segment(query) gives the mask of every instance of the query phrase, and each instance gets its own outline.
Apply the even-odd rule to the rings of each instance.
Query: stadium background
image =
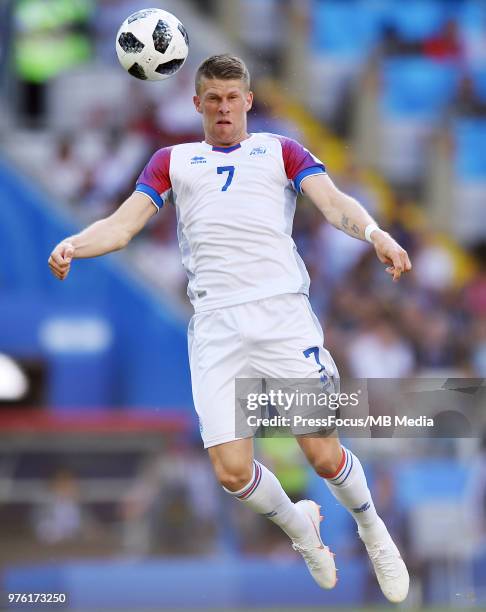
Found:
[[[304,199],[299,202],[293,234],[312,276],[312,302],[325,328],[326,341],[343,373],[358,377],[486,377],[486,3],[481,0],[216,0],[149,2],[175,13],[187,26],[191,43],[189,60],[177,76],[164,83],[135,82],[116,64],[114,36],[121,21],[145,2],[130,0],[4,0],[0,5],[0,572],[1,606],[8,592],[66,592],[72,609],[95,610],[293,608],[346,606],[356,610],[385,606],[350,518],[306,467],[292,440],[260,439],[257,451],[294,497],[308,495],[324,503],[324,536],[336,552],[341,581],[331,593],[318,590],[278,529],[227,499],[215,482],[200,443],[191,401],[185,334],[189,311],[176,240],[174,212],[167,206],[125,252],[98,260],[77,262],[67,283],[50,278],[46,261],[52,246],[67,234],[114,209],[133,188],[134,180],[152,151],[162,146],[203,137],[191,100],[195,66],[207,55],[228,50],[244,56],[251,68],[256,99],[249,129],[279,132],[299,139],[324,161],[336,184],[359,200],[409,250],[415,270],[398,284],[391,284],[368,246],[330,228]],[[486,603],[486,436],[478,430],[473,438],[349,440],[366,466],[377,507],[399,543],[411,570],[412,588],[404,608],[477,609]]]

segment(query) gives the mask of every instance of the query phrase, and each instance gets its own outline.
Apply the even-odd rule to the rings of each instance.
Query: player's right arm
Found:
[[[111,215],[92,224],[77,234],[65,239],[54,248],[49,258],[48,263],[52,273],[60,280],[64,280],[67,276],[73,259],[95,257],[119,250],[125,247],[130,241],[145,225],[157,210],[152,201],[143,193],[136,191]]]

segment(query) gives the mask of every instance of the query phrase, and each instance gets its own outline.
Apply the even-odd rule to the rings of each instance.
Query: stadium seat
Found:
[[[408,511],[416,506],[419,499],[421,503],[458,502],[463,494],[466,482],[467,466],[459,463],[454,460],[444,459],[430,459],[427,463],[427,467],[425,471],[423,461],[404,463],[397,471],[396,479],[400,484],[398,490],[400,507]]]
[[[465,34],[470,35],[483,30],[486,19],[486,4],[477,0],[465,0],[467,1],[458,4],[458,21],[462,30],[464,30]]]
[[[455,172],[458,178],[464,181],[486,180],[486,119],[462,119],[455,122],[453,130],[455,144],[454,167]]]
[[[484,579],[486,575],[486,549],[483,545],[473,558],[472,572],[473,574],[473,581],[477,605],[486,605],[486,585]]]
[[[399,34],[406,39],[411,41],[416,40],[422,40],[434,34],[440,29],[447,17],[447,12],[444,8],[444,3],[433,0],[410,0],[407,2],[388,2],[390,8],[388,16],[388,23],[396,27]]]
[[[318,53],[325,53],[339,56],[365,60],[368,52],[379,36],[379,27],[373,11],[365,7],[363,3],[352,0],[348,2],[333,0],[324,2],[321,0],[314,3],[312,39],[313,50]]]
[[[401,57],[387,60],[384,64],[382,72],[383,83],[382,88],[382,109],[389,115],[414,116],[428,121],[440,118],[440,111],[445,108],[452,98],[456,90],[458,75],[457,68],[453,65],[440,63],[420,58],[409,58]]]
[[[486,68],[482,67],[476,69],[472,71],[472,77],[475,87],[476,92],[481,99],[486,103]]]

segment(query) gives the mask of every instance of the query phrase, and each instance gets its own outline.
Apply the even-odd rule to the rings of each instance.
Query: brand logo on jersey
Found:
[[[207,163],[207,161],[204,157],[200,156],[193,156],[195,157],[191,158],[191,165],[198,164],[202,164]]]
[[[266,153],[266,148],[261,146],[251,149],[253,150],[250,153],[250,155],[262,155]]]

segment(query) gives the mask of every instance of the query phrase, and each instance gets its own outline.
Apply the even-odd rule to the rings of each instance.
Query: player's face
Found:
[[[231,146],[238,143],[248,137],[247,130],[247,113],[251,108],[253,100],[253,93],[248,90],[244,82],[239,80],[202,79],[200,91],[193,99],[197,111],[203,115],[203,125],[206,141],[210,144],[218,146]]]

